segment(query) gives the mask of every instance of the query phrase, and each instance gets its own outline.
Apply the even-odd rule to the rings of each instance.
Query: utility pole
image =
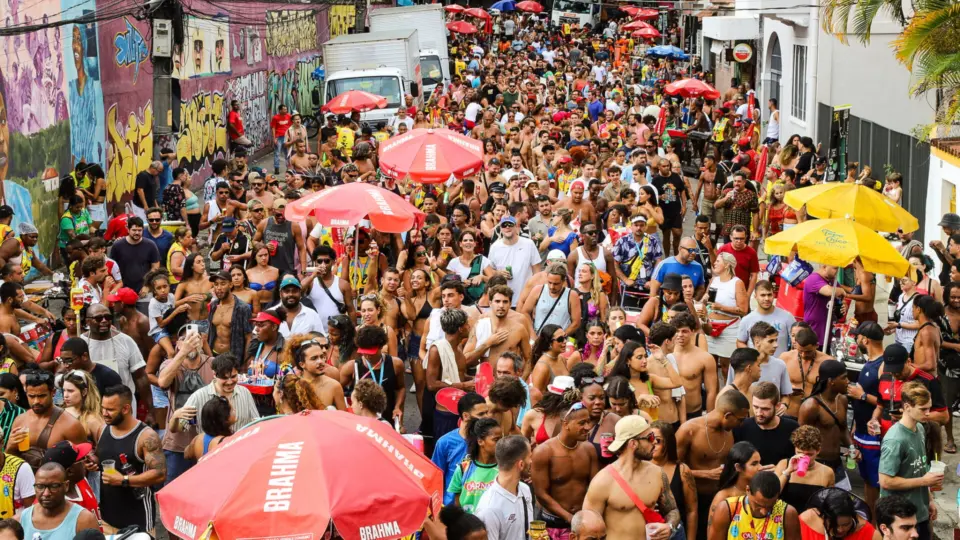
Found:
[[[153,32],[152,62],[153,66],[153,107],[154,159],[159,159],[161,146],[172,145],[174,107],[172,89],[173,65],[173,47],[175,42],[182,42],[182,23],[180,19],[179,0],[163,0],[160,4],[150,12],[149,17]]]
[[[367,0],[354,0],[355,12],[355,20],[354,33],[364,33],[367,9]]]

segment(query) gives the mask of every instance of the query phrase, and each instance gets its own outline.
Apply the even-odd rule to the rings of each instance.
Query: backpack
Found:
[[[183,367],[183,379],[177,387],[174,400],[176,409],[182,408],[186,403],[189,398],[194,392],[207,385],[199,374],[199,370],[211,359],[207,358],[196,370],[191,370]]]
[[[946,370],[960,370],[960,352],[943,347],[942,343],[960,344],[960,336],[953,332],[949,320],[946,316],[942,316],[935,321],[940,332],[941,339],[940,356],[938,363],[940,368]]]

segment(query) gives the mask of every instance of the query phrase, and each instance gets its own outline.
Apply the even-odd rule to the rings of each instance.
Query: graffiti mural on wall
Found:
[[[227,133],[225,122],[225,102],[223,94],[219,92],[201,92],[189,100],[180,103],[180,126],[178,135],[176,152],[181,166],[194,173],[218,157],[226,153]]]
[[[266,51],[269,56],[284,56],[296,53],[310,52],[318,47],[316,12],[312,10],[280,10],[280,11],[266,11]]]
[[[311,91],[316,83],[310,76],[313,71],[323,63],[321,58],[315,57],[308,60],[299,61],[290,69],[270,72],[267,83],[268,91],[268,110],[277,111],[280,105],[286,105],[290,111],[296,110],[304,114],[312,113],[314,107],[311,96]]]
[[[249,27],[242,28],[235,34],[231,36],[232,42],[232,57],[235,59],[245,60],[248,66],[252,66],[262,61],[262,41],[259,30]]]
[[[72,161],[75,163],[82,160],[89,164],[95,163],[102,166],[106,165],[104,138],[105,129],[103,107],[103,95],[101,85],[99,60],[95,24],[75,25],[64,27],[70,29],[71,37],[72,60],[65,63],[64,67],[68,81],[68,100],[70,116]]]
[[[348,33],[356,27],[356,8],[352,5],[332,5],[328,12],[328,18],[329,34],[331,39]]]
[[[243,123],[245,134],[253,142],[254,148],[259,149],[270,143],[271,139],[269,122],[271,115],[266,94],[266,86],[267,76],[265,71],[259,71],[228,80],[226,90],[226,102],[228,103],[235,99],[241,102]]]
[[[147,168],[152,160],[153,148],[153,114],[152,103],[148,101],[144,108],[137,112],[130,112],[125,121],[121,118],[116,103],[107,111],[108,149],[109,163],[107,173],[107,201],[117,201],[125,194],[133,190],[137,173]]]
[[[228,73],[231,71],[230,37],[228,18],[224,16],[211,19],[188,16],[184,18],[184,41],[183,48],[175,47],[174,54],[174,77],[184,79]]]
[[[133,66],[134,71],[133,78],[133,84],[137,83],[140,70],[141,64],[146,61],[149,55],[149,48],[140,31],[124,16],[125,30],[114,37],[115,54],[115,58],[117,65],[122,67]]]

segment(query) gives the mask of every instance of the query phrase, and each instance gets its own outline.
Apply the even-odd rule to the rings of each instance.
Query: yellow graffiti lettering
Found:
[[[107,112],[108,147],[107,152],[108,169],[107,176],[107,201],[118,201],[124,195],[133,191],[137,174],[148,167],[152,159],[153,147],[153,134],[152,103],[148,102],[139,116],[133,112],[129,114],[126,127],[118,124],[118,112],[116,104],[112,105]]]
[[[354,5],[332,5],[328,13],[328,23],[330,31],[330,37],[333,38],[346,34],[355,27],[356,19],[356,11]]]
[[[317,44],[317,31],[316,12],[312,10],[283,10],[281,11],[267,11],[266,40],[266,49],[268,54],[272,56],[280,56],[309,51],[315,49]]]
[[[187,101],[181,103],[180,122],[181,126],[177,144],[177,155],[189,170],[194,170],[202,165],[205,159],[213,158],[218,151],[226,151],[227,139],[227,133],[224,118],[224,97],[217,93],[202,93]]]

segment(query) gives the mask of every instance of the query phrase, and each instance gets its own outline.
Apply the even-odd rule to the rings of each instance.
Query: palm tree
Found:
[[[960,123],[960,0],[912,0],[909,5],[900,0],[827,0],[821,9],[823,29],[845,43],[848,34],[855,35],[863,44],[870,41],[872,24],[879,13],[886,12],[905,27],[901,34],[893,43],[896,58],[912,72],[914,81],[910,91],[915,97],[931,91],[937,91],[936,125],[950,127]]]

